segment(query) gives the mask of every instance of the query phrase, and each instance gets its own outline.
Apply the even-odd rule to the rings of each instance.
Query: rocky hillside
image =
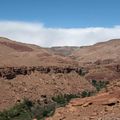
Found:
[[[120,39],[115,39],[105,42],[98,43],[94,45],[89,46],[77,47],[58,47],[52,48],[52,50],[55,54],[60,55],[67,56],[75,60],[81,62],[79,63],[88,62],[92,62],[92,63],[97,61],[98,60],[102,60],[100,61],[107,60],[113,60],[117,61],[120,60]]]
[[[62,119],[67,120],[100,120],[119,120],[120,118],[120,113],[119,115],[120,109],[120,79],[117,80],[113,82],[109,85],[107,87],[104,91],[95,96],[83,98],[79,98],[71,100],[69,104],[66,107],[62,108],[62,107],[57,109],[53,117],[47,118],[47,120],[58,120]]]
[[[14,68],[13,71],[15,70],[17,72],[13,72],[8,70],[6,71],[4,70],[0,73],[3,73],[0,79],[0,95],[1,93],[0,100],[0,110],[7,109],[7,108],[12,106],[18,101],[20,101],[24,99],[25,98],[36,101],[39,100],[41,101],[42,97],[43,96],[50,97],[61,94],[74,94],[79,93],[85,90],[85,89],[90,91],[94,90],[94,87],[81,75],[81,71],[79,75],[79,69],[75,68],[73,69],[69,68],[50,68],[50,71],[46,71],[49,69],[45,68],[39,67],[33,71],[29,69],[22,68],[20,69]]]
[[[35,101],[41,101],[45,98],[45,104],[49,104],[46,101],[54,96],[67,94],[73,95],[77,95],[85,92],[90,93],[94,93],[96,90],[96,86],[94,86],[92,82],[99,83],[100,85],[99,87],[97,83],[97,90],[104,86],[104,83],[109,82],[109,84],[106,89],[101,89],[103,91],[94,96],[87,98],[81,98],[73,99],[68,105],[63,108],[58,108],[55,113],[56,114],[52,117],[46,119],[51,120],[58,120],[62,119],[69,120],[88,120],[92,119],[95,120],[98,118],[105,120],[116,119],[120,117],[118,112],[120,108],[119,107],[120,97],[119,93],[120,89],[119,83],[120,73],[120,40],[112,40],[107,42],[99,43],[91,46],[81,47],[62,47],[44,48],[34,45],[21,43],[9,40],[1,37],[0,40],[0,111],[7,109],[26,98]],[[109,114],[112,112],[114,114]]]
[[[10,40],[6,38],[2,38],[1,36],[0,41],[0,66],[24,66],[22,65],[27,66],[57,66],[70,65],[74,65],[78,64],[69,58],[64,57],[57,55],[55,55],[46,49],[35,45],[26,44],[13,41]]]

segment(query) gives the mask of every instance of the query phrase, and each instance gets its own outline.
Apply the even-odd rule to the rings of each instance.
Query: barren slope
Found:
[[[35,45],[25,44],[17,42],[12,41],[6,38],[2,38],[1,36],[0,41],[0,66],[23,66],[21,65],[30,66],[37,66],[41,65],[46,66],[54,66],[69,65],[73,65],[74,63],[77,64],[72,60],[68,58],[63,57],[55,55],[49,52],[47,49],[43,48],[40,47]]]
[[[120,40],[118,39],[114,40],[111,40],[106,42],[100,43],[98,43],[94,45],[86,47],[82,47],[79,49],[78,49],[71,54],[71,58],[72,57],[80,61],[81,62],[94,62],[98,60],[102,60],[109,59],[117,60],[120,59]]]
[[[112,39],[114,40],[110,40],[106,42],[97,43],[97,44],[89,46],[77,47],[55,47],[51,48],[52,52],[55,54],[63,56],[68,56],[73,59],[80,62],[81,63],[90,62],[94,62],[98,60],[107,60],[105,59],[110,60],[120,60],[120,39]]]

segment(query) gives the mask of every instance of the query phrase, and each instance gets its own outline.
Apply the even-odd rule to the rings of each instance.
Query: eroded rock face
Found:
[[[78,98],[78,99],[71,100],[70,104],[73,106],[80,106],[87,107],[91,105],[98,105],[111,106],[116,104],[120,102],[119,91],[114,91],[118,93],[118,94],[114,95],[116,94],[112,94],[108,92],[109,93],[102,93],[95,96],[83,98],[83,99]]]
[[[8,79],[12,79],[16,77],[18,75],[30,75],[31,73],[36,71],[42,73],[47,73],[45,74],[50,73],[56,73],[54,74],[61,73],[66,74],[71,72],[75,72],[79,74],[80,75],[85,75],[88,71],[86,70],[82,67],[57,67],[53,66],[47,67],[40,66],[34,67],[35,66],[31,67],[26,67],[27,66],[23,67],[10,67],[0,68],[0,77],[2,77]]]

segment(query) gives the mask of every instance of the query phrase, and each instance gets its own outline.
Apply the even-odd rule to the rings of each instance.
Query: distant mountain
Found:
[[[84,63],[95,62],[98,60],[107,60],[105,59],[112,60],[120,60],[120,39],[115,39],[105,42],[98,43],[94,45],[89,46],[77,47],[71,47],[67,46],[61,47],[43,48],[39,46],[35,45],[22,43],[13,41],[6,38],[0,37],[0,66],[18,66],[25,65],[29,66],[42,65],[54,66],[55,65],[77,65],[77,63]]]
[[[65,56],[69,56],[70,55],[75,51],[79,49],[79,47],[73,47],[65,46],[63,47],[52,47],[50,48],[51,52],[52,52],[57,55]]]
[[[21,65],[30,66],[40,66],[38,65],[47,66],[54,66],[65,65],[69,65],[74,64],[73,60],[72,60],[69,58],[68,58],[53,54],[51,51],[45,48],[42,48],[38,46],[30,44],[26,44],[18,42],[13,41],[6,38],[0,37],[0,66],[23,66]]]
[[[99,60],[111,59],[118,60],[120,59],[120,39],[113,39],[115,40],[111,40],[106,42],[98,43],[94,45],[80,48],[81,49],[78,49],[71,54],[70,57],[72,57],[76,59],[81,62],[93,62]]]
[[[62,56],[66,56],[75,60],[82,63],[83,62],[94,62],[98,60],[105,60],[107,59],[120,60],[120,39],[115,39],[111,40],[108,40],[110,41],[98,43],[90,46],[74,47],[57,47],[51,48],[54,54],[60,55]]]

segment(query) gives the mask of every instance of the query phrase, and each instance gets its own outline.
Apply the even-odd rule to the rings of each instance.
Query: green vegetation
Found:
[[[46,118],[44,117],[48,117],[54,114],[56,106],[56,104],[52,102],[51,103],[42,105],[38,104],[35,105],[31,110],[34,115],[35,118],[37,118],[37,120],[40,120]]]
[[[81,94],[81,97],[84,98],[84,97],[88,97],[92,96],[92,92],[85,90],[87,91],[83,91]]]
[[[63,94],[59,95],[58,95],[54,97],[52,97],[53,102],[51,101],[50,103],[46,104],[45,103],[43,104],[38,103],[40,102],[34,103],[31,101],[26,99],[21,103],[16,104],[16,105],[8,110],[3,110],[5,111],[0,112],[0,120],[33,120],[31,119],[36,118],[38,120],[44,120],[45,117],[48,117],[54,114],[56,108],[59,107],[65,106],[72,98],[76,98],[80,97],[80,96],[73,94],[66,94],[62,95]]]
[[[2,112],[0,112],[0,120],[26,120],[25,118],[29,118],[27,120],[31,120],[32,114],[30,110],[30,109],[33,105],[33,103],[32,102],[28,100],[25,100],[21,103],[17,104],[12,108],[6,111],[6,110]]]
[[[57,103],[57,106],[64,106],[69,103],[70,100],[74,98],[79,98],[81,96],[74,94],[66,94],[62,95],[63,94],[52,97],[52,100]]]
[[[92,95],[91,92],[87,91],[84,91],[80,94],[66,94],[62,95],[64,94],[57,95],[53,97],[52,96],[52,101],[54,101],[47,104],[40,104],[39,102],[35,103],[34,103],[31,101],[26,99],[21,103],[16,104],[16,105],[8,110],[6,110],[2,112],[0,112],[0,120],[33,120],[31,119],[36,118],[38,120],[44,120],[45,117],[48,117],[54,114],[56,108],[58,107],[62,107],[69,103],[70,100],[74,98],[79,98],[88,97]]]
[[[37,120],[40,120],[45,118],[43,117],[49,116],[53,114],[55,110],[55,106],[54,104],[40,105],[37,103],[36,104],[31,102],[32,101],[26,100],[25,100],[21,103],[17,104],[12,108],[8,110],[6,110],[2,112],[0,112],[0,120],[32,120],[33,118],[37,118]]]
[[[106,88],[107,84],[109,84],[109,82],[107,81],[100,81],[92,80],[92,85],[97,89],[95,90],[99,91],[104,88]]]

